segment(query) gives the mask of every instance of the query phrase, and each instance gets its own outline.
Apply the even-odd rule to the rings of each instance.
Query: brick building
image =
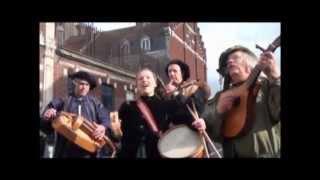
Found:
[[[102,60],[116,67],[121,67],[135,73],[142,67],[149,67],[156,72],[166,81],[167,79],[164,72],[165,66],[170,60],[178,58],[187,63],[190,67],[192,79],[198,79],[206,81],[206,54],[203,41],[198,28],[197,23],[136,23],[136,26],[116,30],[108,31],[79,34],[70,38],[64,43],[64,47]]]
[[[171,60],[177,58],[182,60],[190,66],[191,79],[207,80],[206,75],[206,53],[197,23],[136,23],[136,26],[110,31],[99,31],[90,23],[40,23],[40,49],[39,56],[40,72],[39,76],[40,96],[40,111],[54,97],[62,97],[67,95],[72,88],[72,84],[68,77],[72,73],[82,70],[86,71],[94,75],[98,79],[99,85],[92,93],[98,96],[107,108],[111,110],[117,110],[123,101],[133,98],[135,93],[135,74],[141,67],[148,67],[160,75],[161,78],[166,82],[167,78],[164,72],[166,64]]]
[[[72,36],[77,36],[81,33],[86,33],[84,32],[78,31],[77,27],[81,27],[85,30],[93,30],[92,26],[86,26],[76,23],[40,23],[40,29],[39,34],[40,38],[39,61],[40,74],[39,75],[40,97],[39,96],[40,104],[40,109],[41,113],[46,104],[55,97],[64,97],[72,90],[73,86],[69,78],[69,74],[82,70],[94,75],[98,81],[98,86],[91,92],[97,96],[109,110],[113,111],[118,109],[122,102],[134,98],[135,88],[134,74],[120,67],[115,67],[94,57],[88,56],[79,52],[64,48],[63,43]]]

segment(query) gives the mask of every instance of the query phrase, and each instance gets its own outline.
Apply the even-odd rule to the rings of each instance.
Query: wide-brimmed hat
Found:
[[[83,71],[78,71],[80,72],[77,72],[73,74],[72,74],[69,76],[72,80],[77,79],[79,79],[84,80],[88,82],[90,86],[90,90],[91,90],[95,88],[97,84],[96,85],[96,80],[93,76],[88,73]]]

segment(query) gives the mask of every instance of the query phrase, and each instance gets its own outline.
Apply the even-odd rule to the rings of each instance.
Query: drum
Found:
[[[190,129],[188,126],[184,125],[179,125],[170,129],[164,133],[161,137],[158,142],[158,149],[160,153],[161,156],[167,158],[200,158],[204,157],[204,148],[202,144],[201,138],[199,133]]]

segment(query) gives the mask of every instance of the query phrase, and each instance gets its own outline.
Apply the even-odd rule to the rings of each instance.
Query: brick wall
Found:
[[[190,71],[190,78],[193,79],[199,79],[205,81],[206,81],[206,73],[205,68],[206,66],[204,62],[203,62],[183,44],[177,39],[174,37],[172,35],[169,41],[169,55],[170,59],[180,59],[189,65]],[[201,55],[200,52],[201,52],[199,47],[198,46],[197,41],[201,41],[199,34],[196,35],[190,32],[188,27],[187,29],[183,24],[181,24],[177,26],[175,30],[175,34],[183,41],[187,43],[193,50]],[[194,28],[192,23],[190,23],[192,27],[192,29],[197,29],[195,28]],[[191,43],[193,39],[194,43]]]

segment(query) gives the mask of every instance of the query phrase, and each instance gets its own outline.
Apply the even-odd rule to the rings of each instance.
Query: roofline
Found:
[[[72,58],[72,59],[85,64],[90,65],[108,70],[115,73],[118,73],[127,77],[135,79],[135,74],[133,73],[127,72],[124,70],[108,65],[104,62],[99,59],[91,57],[89,57],[74,51],[65,49],[63,48],[57,48],[56,51],[56,53],[65,57],[67,57]]]

